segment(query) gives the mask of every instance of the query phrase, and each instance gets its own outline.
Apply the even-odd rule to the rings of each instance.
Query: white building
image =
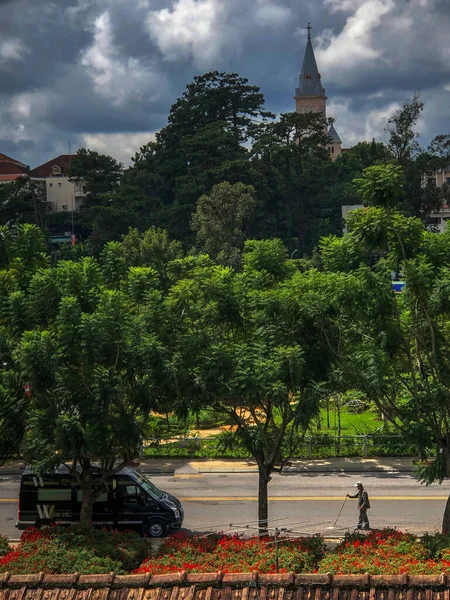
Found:
[[[48,212],[73,211],[78,211],[86,194],[81,181],[70,181],[69,174],[70,165],[74,155],[61,155],[31,170],[30,175],[34,181],[42,181],[45,185],[45,198]]]

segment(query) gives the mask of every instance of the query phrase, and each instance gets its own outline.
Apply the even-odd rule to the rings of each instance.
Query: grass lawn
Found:
[[[379,419],[377,414],[371,410],[368,410],[358,414],[354,414],[348,413],[343,410],[341,412],[341,435],[360,435],[377,432],[381,434],[385,432],[383,429],[383,422]],[[321,409],[320,416],[321,427],[320,432],[334,434],[337,432],[337,413],[332,406],[329,413],[329,418],[330,428],[327,427],[327,413],[326,409]],[[312,432],[318,431],[316,425],[312,423]]]

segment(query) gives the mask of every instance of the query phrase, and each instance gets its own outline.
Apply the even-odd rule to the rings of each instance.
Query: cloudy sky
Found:
[[[262,89],[268,108],[277,113],[294,110],[293,96],[301,66],[306,36],[305,25],[311,20],[314,47],[327,94],[329,115],[336,117],[336,127],[346,146],[374,137],[382,140],[386,118],[415,91],[420,92],[426,105],[420,127],[423,144],[439,133],[450,133],[450,0],[0,0],[0,151],[35,166],[58,155],[85,145],[125,161],[165,123],[169,108],[195,74],[216,70],[237,72]]]

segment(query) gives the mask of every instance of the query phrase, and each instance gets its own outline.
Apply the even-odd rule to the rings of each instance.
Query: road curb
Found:
[[[315,467],[293,468],[285,468],[282,474],[332,473],[362,473],[407,473],[411,474],[415,471],[413,467],[386,468],[380,467],[367,467],[355,466],[342,468],[332,467]],[[257,473],[258,469],[253,467],[245,468],[236,468],[228,467],[227,469],[210,467],[212,468],[199,469],[195,471],[204,474],[215,474],[219,473],[234,474]],[[161,475],[174,476],[176,471],[180,471],[173,468],[138,468],[136,470],[141,473],[151,475]],[[18,475],[22,475],[23,469],[6,469],[0,471],[0,476]]]
[[[351,468],[323,467],[284,468],[282,474],[297,474],[320,473],[362,473],[414,473],[414,467],[385,468],[387,467],[356,467],[349,467]],[[257,467],[241,468],[231,468],[223,469],[211,467],[212,468],[197,469],[198,473],[206,474],[225,473],[257,473],[258,471]]]
[[[161,468],[137,468],[137,472],[138,471],[144,474],[155,475],[164,475],[173,476],[175,472],[175,468],[167,468],[169,469]],[[20,469],[8,469],[0,470],[0,477],[10,475],[17,476],[22,475],[24,468]]]

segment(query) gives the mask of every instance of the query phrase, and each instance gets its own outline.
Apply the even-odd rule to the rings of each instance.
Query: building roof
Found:
[[[68,173],[71,162],[75,155],[61,155],[57,157],[50,160],[43,164],[36,167],[31,170],[31,175],[34,177],[49,177],[53,175],[53,167],[59,167],[61,170],[61,176],[68,176]]]
[[[338,143],[342,143],[342,141],[339,136],[335,128],[333,123],[332,123],[329,128],[328,131],[328,137],[332,139],[333,142]]]
[[[299,86],[296,90],[296,97],[306,97],[310,96],[317,97],[325,97],[325,90],[322,85],[321,80],[321,76],[318,69],[312,45],[310,32],[311,27],[308,23],[308,38],[303,61],[302,69],[299,80]]]
[[[12,175],[16,174],[18,175],[25,174],[29,174],[29,170],[27,166],[23,163],[4,154],[0,153],[0,175]]]
[[[17,179],[18,179],[24,175],[24,173],[20,174],[16,174],[4,175],[0,175],[0,182],[11,182],[16,180]]]
[[[279,574],[199,573],[189,574],[183,572],[164,575],[80,575],[76,574],[62,575],[46,575],[42,573],[29,575],[11,575],[4,573],[0,575],[0,596],[2,600],[332,600],[405,600],[422,600],[444,600],[449,597],[450,578],[446,574],[436,575],[361,575],[297,574],[291,573]]]

